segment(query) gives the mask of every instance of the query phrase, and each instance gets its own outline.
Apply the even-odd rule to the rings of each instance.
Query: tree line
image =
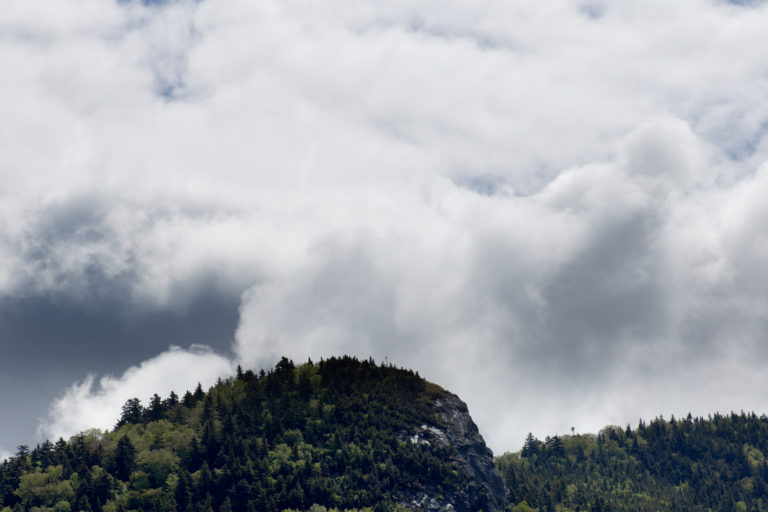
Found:
[[[661,510],[702,512],[711,511],[758,512],[768,510],[768,464],[764,456],[768,451],[768,417],[742,412],[727,415],[717,414],[705,418],[688,416],[682,419],[659,417],[647,423],[641,420],[636,428],[608,426],[596,434],[553,436],[541,441],[529,434],[521,451],[516,454],[506,454],[497,458],[497,463],[510,494],[511,509],[518,511],[562,512],[583,511],[611,512]]]
[[[22,445],[16,455],[0,465],[0,508],[1,512],[135,511],[202,512],[310,510],[400,510],[403,490],[424,488],[459,489],[466,484],[450,459],[451,448],[408,443],[403,433],[412,431],[434,415],[430,405],[443,390],[424,381],[416,372],[345,357],[297,365],[284,357],[270,372],[237,371],[237,375],[204,391],[200,386],[180,397],[173,393],[164,399],[155,394],[145,407],[137,397],[126,402],[113,432],[87,431],[67,441],[45,442],[31,449]]]

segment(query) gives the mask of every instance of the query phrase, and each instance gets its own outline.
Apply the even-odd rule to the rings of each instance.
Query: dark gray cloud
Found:
[[[579,372],[580,377],[611,372],[611,364],[626,348],[625,344],[643,340],[652,340],[664,335],[668,321],[663,255],[654,254],[654,237],[658,229],[658,221],[652,212],[640,212],[626,218],[604,219],[582,249],[553,275],[541,293],[548,306],[544,333],[540,343],[529,347],[532,357],[545,358],[553,363],[554,374]]]
[[[139,311],[136,306],[117,297],[85,303],[67,296],[51,297],[32,296],[23,298],[5,297],[0,300],[0,339],[2,343],[0,362],[0,402],[8,413],[0,416],[0,445],[11,448],[18,444],[39,442],[35,431],[39,420],[47,416],[50,401],[59,396],[64,388],[95,371],[104,374],[120,374],[126,369],[158,354],[172,345],[187,347],[193,344],[206,344],[225,354],[229,351],[238,319],[239,296],[222,296],[202,288],[182,310],[163,309]]]

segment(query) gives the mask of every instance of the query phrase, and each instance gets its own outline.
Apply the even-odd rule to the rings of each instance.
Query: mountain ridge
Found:
[[[4,512],[160,510],[181,512],[302,510],[317,509],[379,510],[436,509],[460,512],[500,510],[504,505],[503,484],[489,451],[461,400],[412,371],[345,356],[297,365],[283,357],[270,372],[238,371],[235,377],[220,381],[206,392],[199,387],[180,398],[174,392],[165,400],[154,394],[145,408],[137,398],[127,400],[113,432],[88,431],[72,438],[23,450],[0,466],[0,508]],[[445,442],[426,438],[439,432]]]
[[[725,511],[732,512],[762,512],[768,509],[768,416],[742,412],[725,415],[717,413],[706,418],[689,415],[682,419],[658,417],[647,423],[641,420],[635,428],[608,426],[597,433],[548,437],[542,442],[529,433],[521,452],[503,454],[495,460],[509,490],[509,508],[516,512],[540,512],[611,511],[615,512],[672,510],[691,512]]]
[[[86,512],[161,511],[165,512],[298,511],[325,512],[341,510],[375,512],[422,510],[462,512],[608,512],[672,510],[690,512],[768,512],[768,417],[747,413],[641,421],[635,428],[608,426],[597,433],[547,437],[542,441],[529,434],[521,451],[493,457],[461,398],[420,377],[418,372],[345,356],[297,365],[283,357],[270,372],[238,369],[237,374],[205,391],[199,386],[180,397],[173,393],[165,400],[155,394],[144,407],[137,398],[127,400],[113,431],[85,431],[68,440],[47,441],[31,449],[21,445],[16,455],[0,463],[0,512]]]

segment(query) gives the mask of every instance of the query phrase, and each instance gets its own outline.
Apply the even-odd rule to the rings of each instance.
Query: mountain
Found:
[[[493,511],[504,508],[506,491],[489,451],[461,399],[407,370],[344,357],[297,365],[284,358],[269,373],[238,370],[237,376],[218,383],[205,393],[200,387],[180,398],[174,394],[163,400],[156,394],[145,408],[138,399],[127,400],[114,432],[87,431],[67,441],[46,442],[30,450],[22,445],[17,455],[0,465],[0,510],[5,511],[156,511],[201,512],[311,510],[335,509]]]
[[[182,396],[153,397],[145,408],[138,399],[127,400],[113,432],[86,431],[67,441],[46,442],[32,449],[20,446],[17,455],[0,464],[0,512],[153,511],[171,512],[310,511],[352,510],[387,511],[426,510],[460,512],[574,512],[677,511],[768,512],[768,417],[745,413],[669,420],[660,417],[634,428],[609,426],[597,433],[548,437],[542,441],[529,434],[521,451],[493,458],[461,399],[409,370],[343,357],[296,365],[285,357],[269,372],[242,371],[205,391],[200,387]]]
[[[496,460],[509,491],[510,509],[517,512],[548,511],[566,512],[583,511],[617,512],[630,511],[750,512],[768,510],[768,464],[764,456],[768,453],[768,417],[743,413],[717,414],[707,418],[666,419],[659,417],[647,424],[641,421],[636,428],[606,427],[596,435],[588,434],[546,438],[543,442],[529,435],[520,453],[503,455]]]

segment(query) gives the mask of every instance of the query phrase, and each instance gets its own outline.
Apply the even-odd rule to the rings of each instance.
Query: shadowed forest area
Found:
[[[420,493],[440,499],[474,485],[456,464],[457,447],[420,438],[435,417],[434,403],[449,394],[412,371],[344,356],[296,365],[285,357],[269,372],[242,371],[205,391],[199,386],[180,397],[174,393],[164,399],[155,394],[145,407],[137,397],[126,401],[113,432],[90,430],[68,440],[48,441],[35,447],[19,446],[17,454],[0,464],[0,508],[1,512],[142,511],[190,512],[371,510],[376,511],[418,509],[407,496]],[[595,434],[575,434],[537,439],[529,433],[521,452],[503,454],[494,460],[507,488],[507,508],[510,512],[707,511],[759,512],[768,510],[768,417],[745,412],[707,417],[657,418],[634,428],[610,426]]]

